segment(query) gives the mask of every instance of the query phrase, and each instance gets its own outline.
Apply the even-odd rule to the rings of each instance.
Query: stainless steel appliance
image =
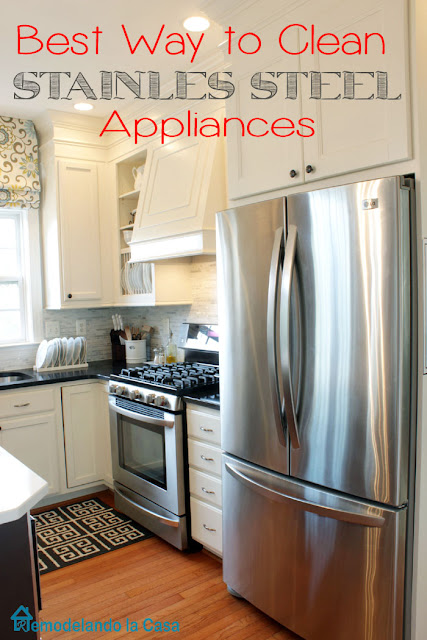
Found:
[[[186,549],[189,543],[187,471],[186,464],[186,440],[183,396],[203,392],[218,392],[218,365],[196,361],[163,365],[143,364],[137,367],[122,370],[121,374],[110,376],[109,395],[115,503],[116,507],[144,526],[180,549]],[[202,335],[208,331],[206,325],[186,325],[185,331],[191,336],[196,330]]]
[[[393,177],[294,195],[218,213],[217,227],[222,428],[224,579],[232,593],[237,593],[307,640],[402,640],[409,632],[414,469],[416,362],[416,252],[413,180]]]

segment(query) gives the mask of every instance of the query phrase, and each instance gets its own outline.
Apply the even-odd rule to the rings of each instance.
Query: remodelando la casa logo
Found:
[[[141,622],[131,620],[128,618],[123,622],[110,620],[104,621],[93,621],[84,619],[72,621],[71,618],[63,622],[57,621],[36,621],[30,612],[28,607],[20,605],[10,618],[13,623],[13,631],[18,632],[92,632],[96,631],[105,632],[112,632],[125,631],[130,633],[139,632],[180,632],[178,621],[155,621],[150,618],[146,618]]]

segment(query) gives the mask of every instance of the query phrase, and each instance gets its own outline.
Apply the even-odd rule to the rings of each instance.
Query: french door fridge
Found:
[[[221,413],[223,460],[223,499],[224,581],[234,591],[307,640],[402,640],[409,615],[410,588],[413,469],[416,369],[416,260],[412,179],[394,177],[304,193],[232,209],[217,214]]]

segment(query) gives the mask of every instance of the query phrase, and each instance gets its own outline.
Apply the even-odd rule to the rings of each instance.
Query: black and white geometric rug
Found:
[[[97,498],[83,500],[67,506],[54,508],[35,516],[38,548],[40,574],[42,574],[80,562],[132,544],[151,537],[151,533],[137,523],[107,505]]]

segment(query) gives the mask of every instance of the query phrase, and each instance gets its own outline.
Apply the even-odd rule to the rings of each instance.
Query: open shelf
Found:
[[[118,196],[120,200],[137,200],[139,196],[140,192],[139,188],[138,190],[135,190],[124,193]]]

